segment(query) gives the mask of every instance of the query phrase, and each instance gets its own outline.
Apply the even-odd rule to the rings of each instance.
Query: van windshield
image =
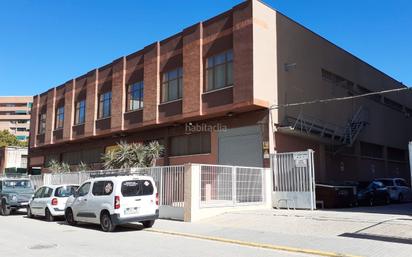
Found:
[[[150,180],[131,180],[129,181],[125,181],[122,183],[121,192],[124,197],[140,196],[151,195],[153,194],[154,190],[154,188]]]
[[[5,188],[24,189],[28,188],[32,188],[31,181],[29,180],[5,180],[4,182],[3,180],[3,185]]]
[[[55,197],[68,197],[73,195],[76,191],[78,187],[79,186],[64,186],[56,188],[55,193]]]

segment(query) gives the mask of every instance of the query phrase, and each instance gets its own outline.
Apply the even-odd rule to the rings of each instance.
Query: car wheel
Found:
[[[400,203],[403,202],[404,199],[403,194],[399,194],[398,199],[399,204]]]
[[[11,212],[9,208],[8,209],[7,204],[3,199],[1,206],[1,215],[6,216],[10,215],[10,211]]]
[[[65,218],[68,224],[72,226],[76,226],[77,224],[77,223],[74,219],[73,211],[70,208],[66,210],[65,214]]]
[[[45,213],[45,217],[46,221],[51,222],[55,221],[54,220],[54,218],[52,214],[51,214],[49,209],[47,208],[46,207]]]
[[[387,195],[385,199],[385,204],[388,205],[391,203],[391,200],[389,195]]]
[[[370,198],[369,201],[369,206],[374,206],[374,202],[373,198]]]
[[[142,223],[145,228],[150,228],[154,225],[155,221],[153,220],[146,220],[148,221],[143,221]]]
[[[110,213],[104,212],[101,215],[100,221],[101,227],[104,232],[113,232],[115,230],[116,226],[117,225],[114,225],[109,214]]]
[[[33,218],[34,216],[32,213],[31,208],[29,207],[27,207],[27,217],[29,218]]]

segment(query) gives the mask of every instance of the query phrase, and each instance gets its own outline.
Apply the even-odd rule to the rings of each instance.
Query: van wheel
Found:
[[[154,225],[155,221],[153,220],[146,220],[148,221],[143,221],[142,223],[145,228],[150,228]]]
[[[74,219],[73,211],[70,208],[66,210],[65,214],[65,218],[68,224],[72,226],[76,226],[77,224],[77,223]]]
[[[5,200],[3,200],[1,206],[0,210],[1,214],[1,215],[6,216],[10,215],[11,210],[9,209]]]
[[[28,205],[27,210],[27,217],[29,218],[33,218],[34,216],[32,213],[31,209]]]
[[[50,212],[48,208],[46,208],[45,213],[45,217],[46,221],[51,222],[55,221],[54,220],[54,218]]]
[[[101,215],[100,221],[101,227],[104,232],[113,232],[115,230],[116,226],[117,225],[114,225],[108,212],[103,212]]]
[[[398,200],[399,203],[403,202],[403,198],[404,198],[402,194],[399,194],[398,199]]]

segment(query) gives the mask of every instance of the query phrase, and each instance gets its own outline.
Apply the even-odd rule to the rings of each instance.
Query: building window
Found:
[[[207,58],[206,70],[207,90],[208,91],[217,89],[222,88],[233,85],[233,56],[232,49],[223,53]]]
[[[111,116],[111,101],[112,95],[110,91],[105,93],[100,94],[99,99],[99,118],[106,118]]]
[[[166,102],[176,100],[182,98],[183,76],[183,71],[181,67],[176,69],[163,73],[162,84],[162,102]]]
[[[58,129],[62,129],[64,124],[64,106],[57,108],[56,115],[56,127],[54,128]]]
[[[46,128],[46,113],[43,113],[39,115],[39,125],[38,132],[39,130],[38,134],[45,134]]]
[[[137,110],[143,108],[143,102],[144,86],[143,82],[138,82],[128,86],[127,95],[127,110],[130,111]]]
[[[382,145],[372,144],[373,143],[360,142],[361,154],[361,156],[366,157],[379,158],[383,158],[383,147]]]
[[[211,144],[210,133],[200,133],[196,134],[186,135],[172,137],[170,142],[171,146],[170,153],[171,156],[179,156],[186,155],[199,154],[210,153],[211,149]]]
[[[86,104],[85,100],[81,100],[76,102],[75,119],[75,124],[77,125],[84,124],[85,122],[85,104]]]

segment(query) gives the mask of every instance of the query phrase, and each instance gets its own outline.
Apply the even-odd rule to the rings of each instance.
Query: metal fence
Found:
[[[274,193],[273,195],[274,207],[290,208],[315,209],[316,206],[315,201],[315,183],[314,160],[314,152],[311,150],[298,152],[277,153],[271,156],[271,165],[274,178],[273,189]]]
[[[234,206],[239,205],[262,204],[265,200],[264,194],[265,190],[264,185],[265,174],[263,168],[216,165],[200,165],[200,207]]]
[[[152,176],[158,189],[161,216],[168,218],[174,218],[179,219],[183,216],[184,198],[184,165],[179,165],[177,166],[151,167],[147,168],[140,168],[117,170],[100,170],[80,172],[58,173],[54,173],[38,175],[33,175],[29,177],[36,188],[45,185],[74,184],[81,184],[90,178],[92,173],[96,174],[106,172],[128,172],[131,174],[135,174],[139,175],[143,174]]]

